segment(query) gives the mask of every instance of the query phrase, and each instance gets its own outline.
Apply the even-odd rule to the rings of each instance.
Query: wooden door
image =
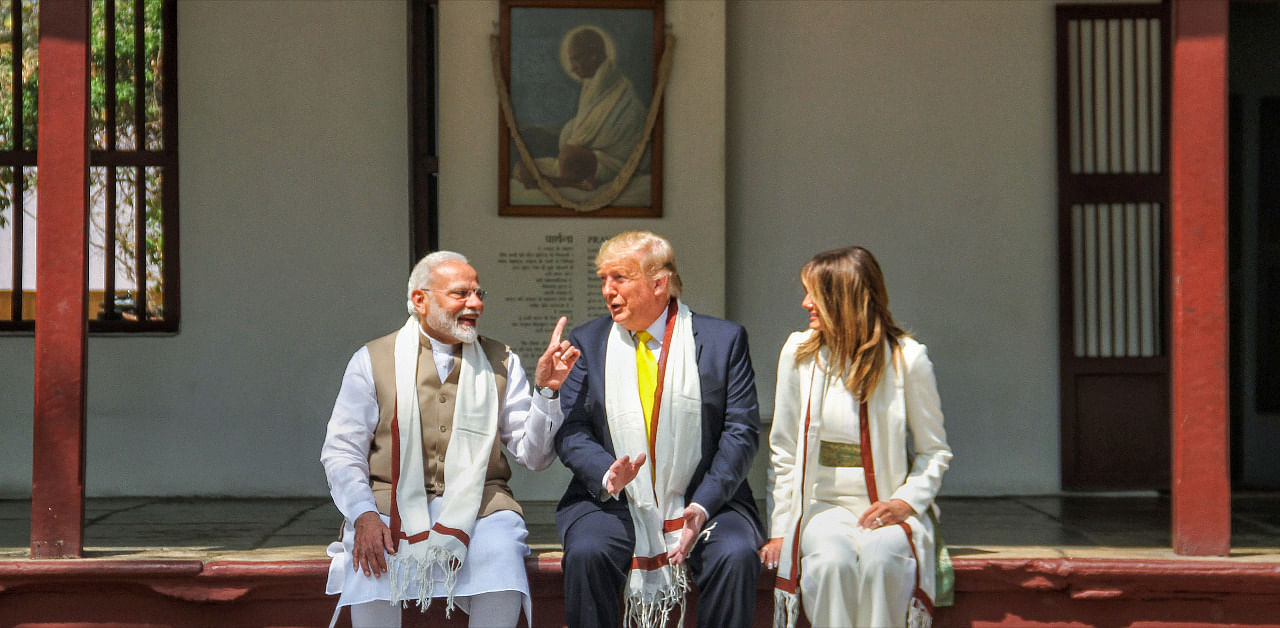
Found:
[[[1168,319],[1168,215],[1169,23],[1166,5],[1097,5],[1057,7],[1057,81],[1062,487],[1067,490],[1168,489],[1170,474]]]

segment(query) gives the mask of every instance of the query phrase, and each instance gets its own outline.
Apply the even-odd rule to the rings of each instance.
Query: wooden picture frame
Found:
[[[499,216],[662,217],[662,105],[652,103],[664,47],[664,8],[662,0],[501,0],[498,48],[502,73],[510,98],[510,119],[499,110]],[[527,147],[537,169],[563,199],[580,208],[561,206],[541,189],[516,146],[509,119]],[[612,186],[621,188],[614,200],[600,209],[582,210]],[[625,166],[651,126],[647,144],[629,179]],[[651,106],[659,108],[653,121],[648,121]]]

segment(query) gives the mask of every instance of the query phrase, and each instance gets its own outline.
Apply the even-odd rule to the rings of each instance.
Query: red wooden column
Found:
[[[38,153],[37,294],[36,298],[34,440],[31,534],[31,558],[79,557],[83,550],[86,365],[87,341],[88,108],[89,0],[44,0],[40,3]]]
[[[1171,226],[1172,314],[1171,376],[1172,444],[1172,535],[1174,552],[1189,555],[1226,555],[1230,546],[1230,495],[1228,449],[1227,167],[1227,0],[1175,0],[1173,4],[1171,135]]]

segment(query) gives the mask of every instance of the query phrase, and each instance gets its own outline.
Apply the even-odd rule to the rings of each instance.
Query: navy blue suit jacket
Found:
[[[698,369],[701,381],[702,427],[701,456],[685,494],[686,503],[698,502],[713,517],[726,507],[742,513],[763,537],[763,529],[746,477],[758,448],[760,425],[758,403],[745,329],[736,323],[694,313],[692,322]],[[582,354],[559,392],[565,419],[555,438],[556,453],[574,475],[558,506],[556,517],[562,543],[568,527],[587,512],[603,509],[626,511],[625,491],[615,500],[600,502],[603,477],[616,458],[605,413],[604,390],[605,351],[612,320],[606,315],[572,330],[569,340]],[[622,452],[632,456],[642,452]]]

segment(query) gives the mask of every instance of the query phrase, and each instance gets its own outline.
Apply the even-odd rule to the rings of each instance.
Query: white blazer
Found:
[[[888,368],[868,401],[868,410],[877,494],[883,502],[898,498],[910,505],[918,516],[908,517],[917,551],[921,589],[935,598],[935,573],[934,530],[930,518],[924,516],[927,508],[936,508],[934,502],[953,454],[947,443],[936,379],[924,345],[908,337],[900,341],[900,355],[896,358],[886,343]],[[800,474],[795,461],[803,456],[802,444],[798,442],[808,404],[812,404],[808,441],[808,466],[816,466],[822,402],[826,388],[822,371],[815,373],[813,359],[796,364],[796,350],[814,331],[792,332],[780,352],[774,413],[770,437],[773,509],[770,519],[770,537],[786,536],[795,530],[798,505],[812,503],[816,487],[810,479],[799,501],[794,497]],[[811,469],[804,477],[817,477]],[[842,386],[837,380],[830,385]]]

